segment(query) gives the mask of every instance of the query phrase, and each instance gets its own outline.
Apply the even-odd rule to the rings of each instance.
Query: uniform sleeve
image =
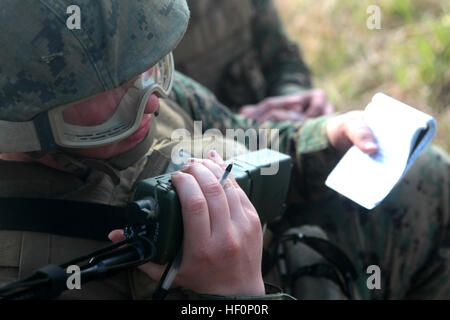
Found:
[[[334,115],[310,119],[300,122],[290,122],[274,123],[270,121],[260,124],[253,120],[230,112],[228,108],[221,104],[209,90],[193,80],[179,73],[176,73],[171,98],[177,102],[195,121],[202,121],[202,127],[203,131],[214,128],[219,130],[225,135],[227,128],[248,130],[255,129],[260,134],[261,132],[268,137],[278,136],[278,147],[274,144],[267,146],[284,153],[290,155],[295,162],[295,187],[302,198],[313,199],[318,195],[322,195],[326,188],[324,184],[326,178],[338,161],[339,157],[335,149],[330,145],[326,131],[326,121]],[[268,138],[267,141],[272,141]]]
[[[261,63],[263,67],[263,72],[267,82],[270,96],[275,96],[291,94],[301,92],[311,88],[310,71],[302,59],[299,47],[294,42],[290,40],[285,32],[277,11],[273,4],[272,0],[252,0],[256,13],[253,24],[253,30],[255,42],[255,46],[260,56]]]

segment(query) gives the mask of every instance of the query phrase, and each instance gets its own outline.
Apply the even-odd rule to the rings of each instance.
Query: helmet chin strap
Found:
[[[67,172],[75,175],[81,178],[87,174],[89,170],[88,165],[84,163],[74,155],[71,154],[63,150],[55,149],[44,153],[44,156],[48,156],[57,164],[59,168]]]

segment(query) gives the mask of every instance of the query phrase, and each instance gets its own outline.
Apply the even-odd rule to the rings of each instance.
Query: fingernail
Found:
[[[373,142],[366,142],[365,144],[365,148],[368,149],[376,149],[377,147],[377,145]]]
[[[187,162],[192,164],[193,162],[194,164],[195,160],[194,158],[189,158],[187,161]]]
[[[209,158],[215,158],[217,154],[215,150],[211,150],[209,153]]]
[[[188,170],[190,166],[189,164],[185,165],[181,168],[181,172],[182,170],[183,172]]]

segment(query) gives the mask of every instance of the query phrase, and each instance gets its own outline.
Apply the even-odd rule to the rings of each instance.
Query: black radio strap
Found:
[[[108,240],[107,236],[109,232],[115,229],[122,229],[126,226],[138,223],[144,223],[148,221],[135,202],[125,207],[120,207],[101,204],[63,200],[47,199],[15,198],[0,198],[0,230],[12,230],[29,231],[47,233],[72,237],[77,237],[103,241]]]

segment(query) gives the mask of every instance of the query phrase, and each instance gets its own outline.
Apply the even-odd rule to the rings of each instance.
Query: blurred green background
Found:
[[[434,116],[438,122],[438,132],[434,142],[450,152],[450,1],[434,0],[361,0],[355,1],[321,0],[274,0],[288,33],[301,46],[304,58],[312,70],[314,86],[325,90],[337,110],[364,109],[375,93],[381,91]],[[377,5],[381,11],[381,29],[370,30],[366,23],[371,14],[366,11],[370,5]]]

